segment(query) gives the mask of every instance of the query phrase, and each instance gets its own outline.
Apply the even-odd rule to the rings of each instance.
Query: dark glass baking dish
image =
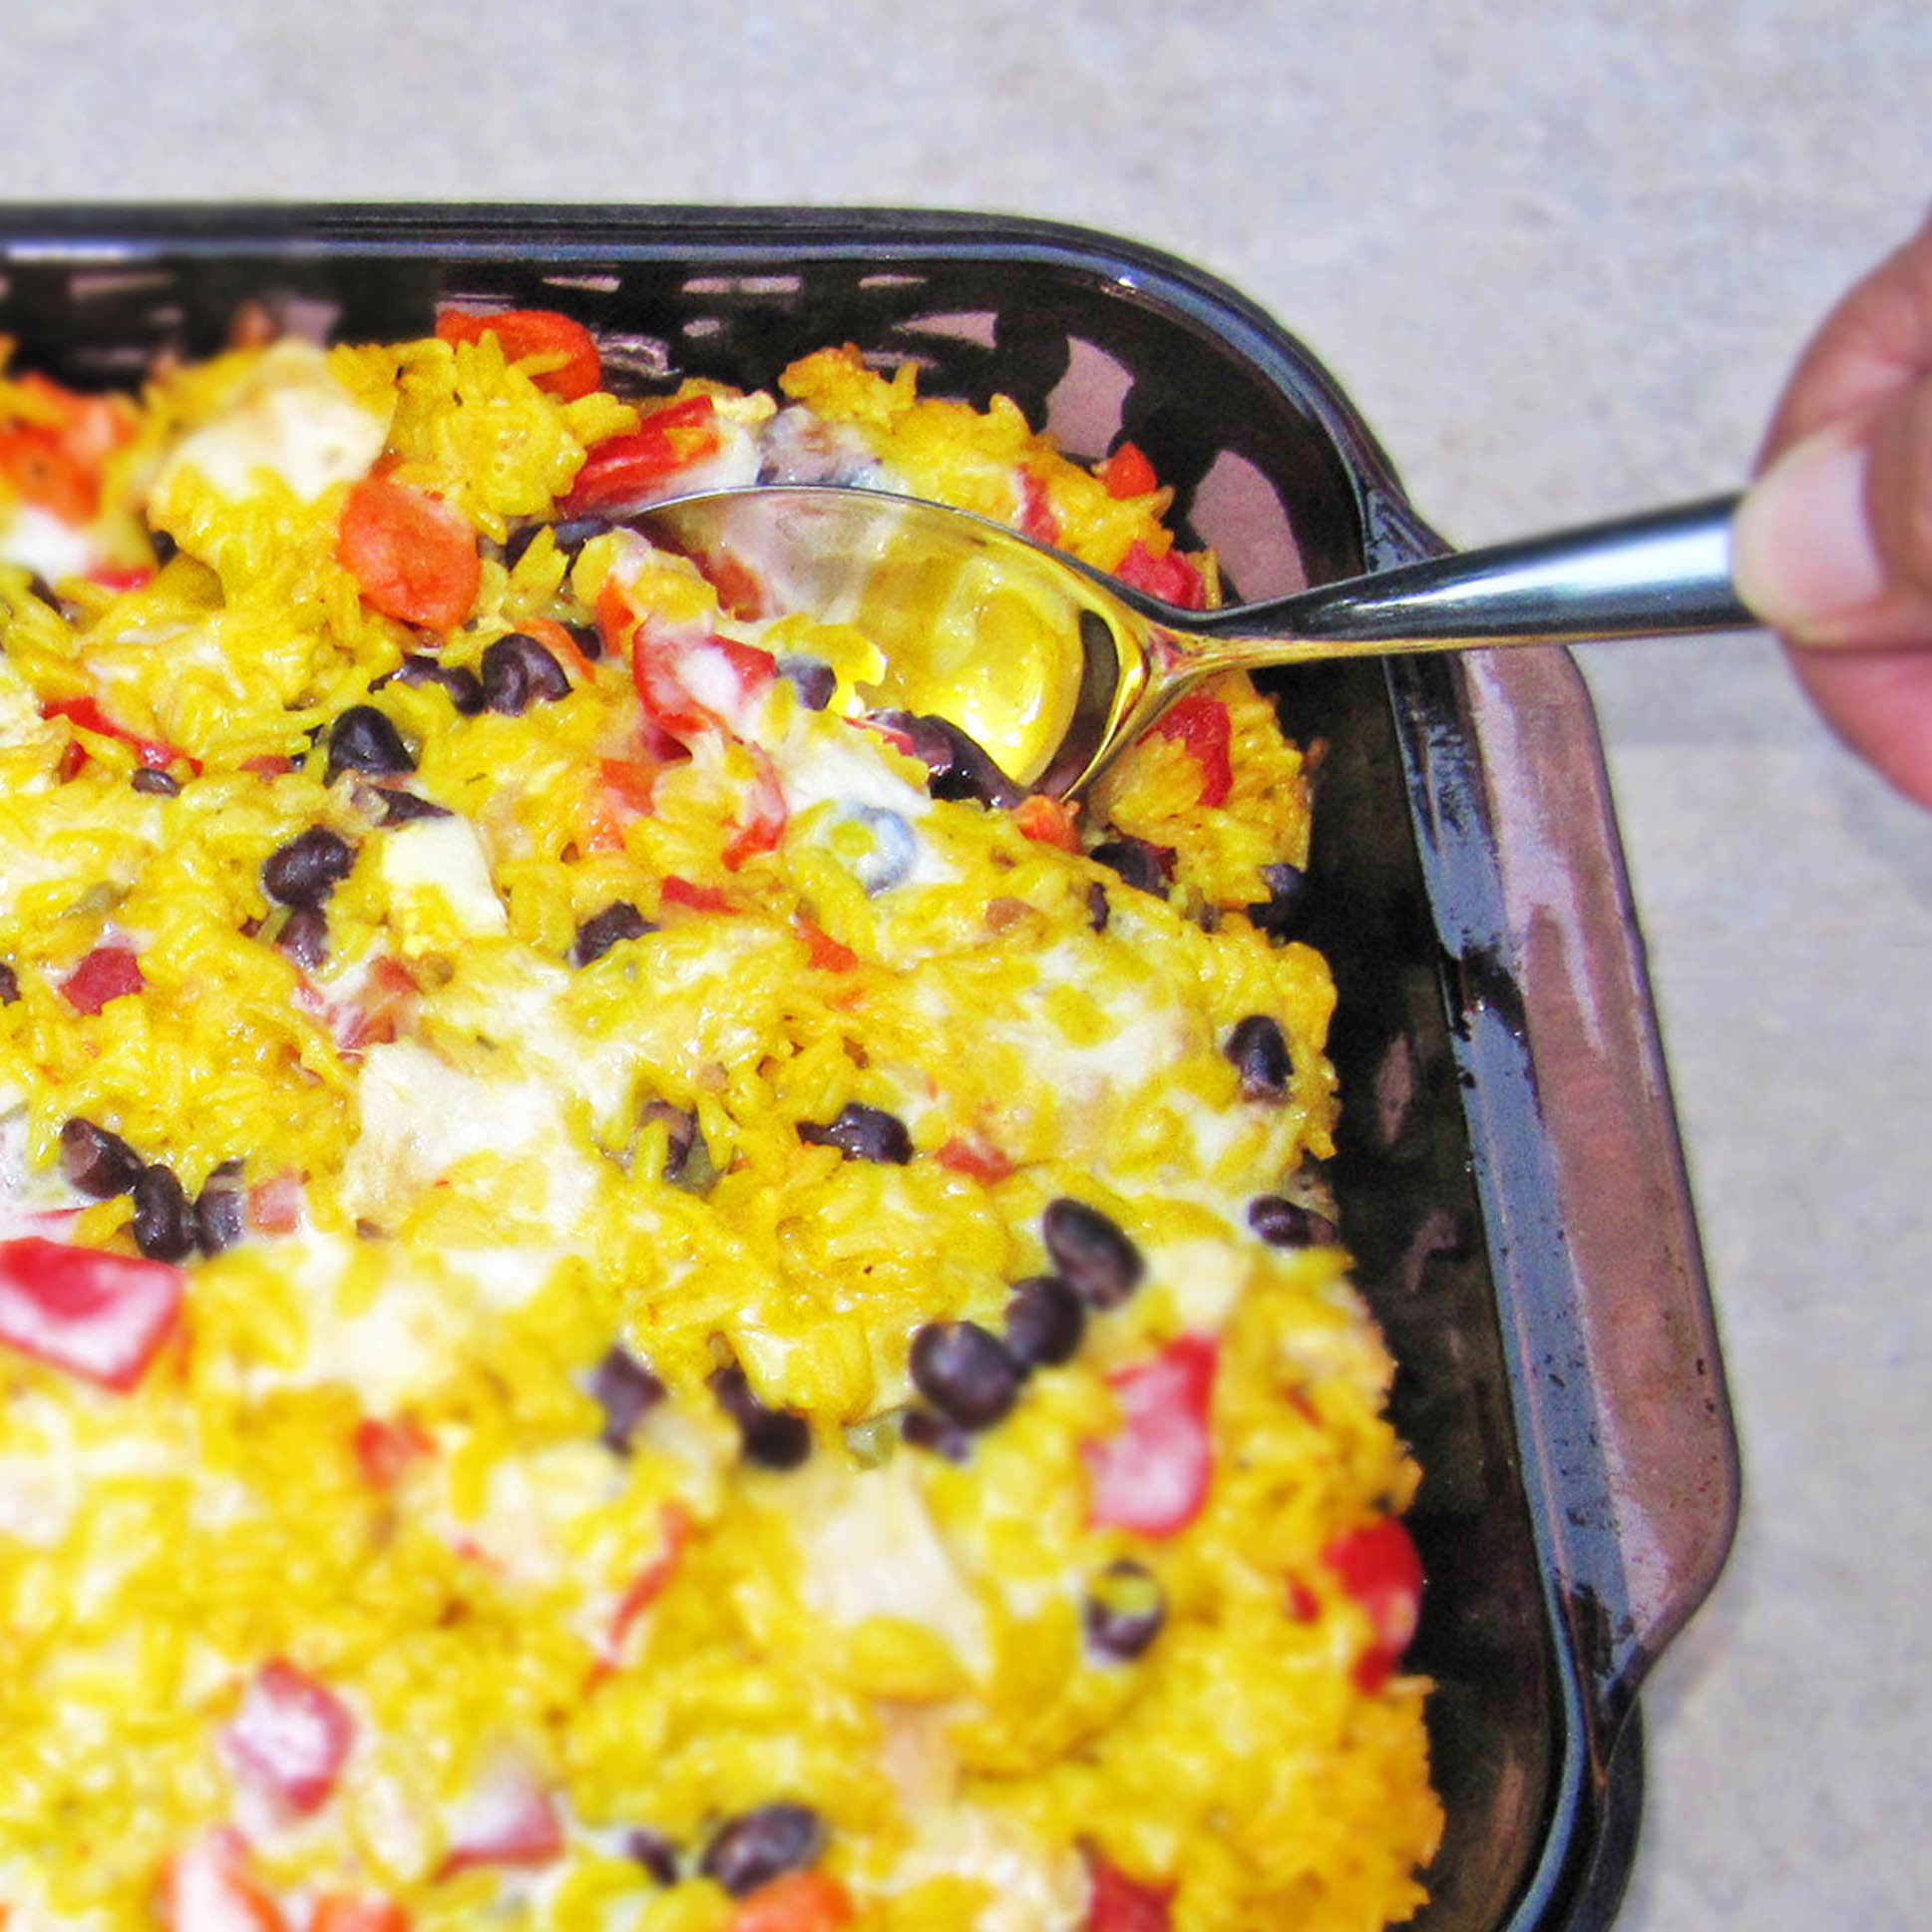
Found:
[[[1634,1851],[1642,1785],[1637,1686],[1715,1580],[1736,1522],[1739,1470],[1708,1297],[1595,730],[1579,676],[1562,652],[1529,648],[1458,659],[1365,659],[1279,675],[1274,688],[1291,732],[1322,746],[1309,937],[1330,955],[1342,990],[1334,1042],[1347,1112],[1332,1179],[1360,1284],[1401,1361],[1393,1414],[1427,1471],[1411,1522],[1429,1578],[1412,1664],[1437,1680],[1429,1728],[1448,1826],[1419,1924],[1431,1932],[1601,1927],[1614,1915]],[[806,349],[851,340],[881,362],[916,361],[927,393],[1012,396],[1074,454],[1095,458],[1129,435],[1174,484],[1191,539],[1215,546],[1235,593],[1256,597],[1440,551],[1365,426],[1314,357],[1239,294],[1177,260],[1109,236],[1018,219],[893,210],[463,207],[132,207],[0,209],[0,326],[22,361],[84,388],[135,383],[158,351],[213,352],[246,302],[305,334],[366,339],[426,331],[441,300],[565,308],[595,328],[622,379],[660,386],[687,372],[761,386]]]

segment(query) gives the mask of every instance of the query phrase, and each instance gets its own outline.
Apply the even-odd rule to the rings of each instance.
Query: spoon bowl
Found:
[[[658,547],[683,553],[720,585],[757,584],[764,613],[797,609],[863,629],[885,656],[884,676],[861,691],[869,707],[938,716],[967,733],[1018,786],[1063,797],[1085,786],[1192,684],[1211,673],[1357,655],[1735,629],[1754,622],[1732,588],[1730,534],[1735,496],[1367,575],[1269,601],[1208,612],[1180,611],[988,520],[922,500],[841,486],[787,485],[705,493],[650,506],[626,520]]]

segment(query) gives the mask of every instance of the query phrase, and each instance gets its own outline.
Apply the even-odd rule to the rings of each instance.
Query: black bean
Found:
[[[1334,1244],[1338,1237],[1338,1231],[1333,1221],[1307,1207],[1276,1195],[1263,1195],[1252,1199],[1247,1212],[1251,1227],[1270,1246],[1291,1249]]]
[[[1157,897],[1166,898],[1175,854],[1172,850],[1135,837],[1123,836],[1098,843],[1089,856],[1113,871],[1128,885]]]
[[[861,1102],[848,1102],[830,1124],[801,1123],[797,1129],[800,1138],[812,1144],[835,1146],[848,1158],[886,1164],[907,1164],[913,1157],[913,1145],[909,1130],[896,1115]]]
[[[320,907],[301,907],[291,912],[279,931],[274,943],[292,962],[305,970],[313,971],[325,962],[328,952],[328,929],[326,915]]]
[[[184,1259],[195,1247],[196,1231],[193,1215],[179,1179],[168,1166],[157,1163],[145,1167],[133,1187],[134,1211],[130,1225],[138,1248],[146,1258],[172,1263]]]
[[[617,900],[580,924],[570,956],[572,965],[582,967],[601,958],[619,943],[637,939],[657,930],[652,923],[644,919],[632,903]]]
[[[179,553],[179,544],[164,530],[154,530],[149,533],[149,539],[158,570],[164,567]]]
[[[472,716],[481,712],[485,702],[481,680],[473,669],[462,666],[446,666],[434,656],[418,653],[406,656],[394,676],[409,685],[436,685],[446,690],[459,713]]]
[[[997,1422],[1012,1406],[1024,1375],[1020,1364],[995,1336],[973,1322],[961,1320],[926,1324],[913,1337],[909,1364],[913,1383],[941,1414],[968,1429],[977,1430]]]
[[[1104,886],[1098,880],[1089,883],[1087,894],[1088,922],[1093,933],[1100,934],[1106,932],[1110,919],[1110,903]]]
[[[451,817],[449,809],[400,787],[370,787],[376,805],[381,813],[381,824],[386,827],[405,824],[425,819]]]
[[[212,1256],[238,1244],[245,1234],[245,1193],[240,1162],[226,1162],[212,1172],[193,1204],[196,1245],[204,1255]]]
[[[804,1417],[791,1411],[768,1408],[751,1389],[742,1366],[733,1365],[716,1371],[708,1378],[708,1385],[738,1427],[747,1458],[762,1467],[781,1470],[797,1467],[809,1457],[813,1445],[809,1425]]]
[[[905,1411],[901,1426],[903,1438],[912,1445],[941,1455],[957,1463],[964,1463],[969,1459],[971,1451],[971,1435],[966,1429],[929,1409],[911,1407]]]
[[[513,632],[488,645],[480,661],[481,680],[486,708],[504,715],[522,715],[533,703],[559,700],[570,695],[572,688],[568,674],[553,653],[535,638],[523,632]]]
[[[1085,1307],[1070,1284],[1057,1275],[1028,1277],[1015,1285],[1005,1313],[1005,1348],[1026,1368],[1064,1363],[1076,1353],[1085,1326]]]
[[[719,1175],[693,1113],[664,1100],[652,1100],[639,1109],[640,1126],[661,1122],[666,1129],[666,1152],[661,1178],[692,1193],[707,1192]]]
[[[585,659],[595,661],[602,657],[604,647],[600,632],[594,624],[565,623],[563,627]]]
[[[670,1886],[678,1883],[679,1873],[676,1847],[671,1840],[656,1831],[639,1827],[627,1832],[622,1842],[623,1855],[642,1867],[659,1885]]]
[[[1043,1240],[1054,1267],[1088,1306],[1103,1310],[1117,1307],[1131,1296],[1144,1276],[1145,1262],[1136,1246],[1110,1218],[1084,1203],[1063,1196],[1048,1205],[1042,1221]]]
[[[810,711],[824,711],[836,693],[837,678],[833,668],[823,660],[794,653],[784,653],[777,658],[778,673],[794,686],[800,702]]]
[[[1085,1599],[1083,1620],[1087,1639],[1094,1650],[1113,1661],[1130,1662],[1142,1655],[1154,1641],[1165,1621],[1165,1600],[1159,1583],[1142,1565],[1130,1559],[1121,1559],[1109,1565],[1097,1575]]]
[[[1270,895],[1267,901],[1249,906],[1247,912],[1251,923],[1277,943],[1293,938],[1302,921],[1306,897],[1306,876],[1300,868],[1287,862],[1262,867],[1262,876]]]
[[[319,906],[354,867],[354,849],[338,834],[325,826],[312,826],[274,851],[262,866],[261,879],[264,890],[282,905],[298,908]]]
[[[138,793],[155,796],[172,797],[180,795],[181,783],[166,771],[144,767],[133,772],[130,780],[131,788]]]
[[[1006,809],[1016,806],[1025,795],[1024,789],[1008,777],[975,740],[955,723],[937,716],[890,710],[873,713],[874,722],[908,737],[914,754],[929,766],[929,791],[935,799],[973,801]]]
[[[1280,1101],[1288,1096],[1294,1065],[1281,1025],[1269,1015],[1257,1013],[1240,1020],[1224,1043],[1224,1053],[1239,1073],[1244,1096],[1252,1100]]]
[[[0,1004],[11,1004],[20,997],[17,971],[10,964],[0,963]]]
[[[61,1167],[66,1178],[77,1190],[96,1199],[107,1199],[130,1191],[141,1176],[145,1163],[125,1139],[82,1117],[68,1119],[61,1132]]]
[[[541,530],[548,527],[558,550],[568,557],[590,539],[614,527],[608,519],[593,516],[558,521],[548,526],[541,523],[530,523],[513,532],[505,548],[506,567],[513,569],[528,551]]]
[[[643,1363],[619,1346],[613,1346],[592,1373],[588,1390],[601,1408],[605,1418],[600,1440],[615,1452],[628,1455],[636,1430],[644,1418],[666,1395],[664,1383]]]
[[[330,782],[344,770],[356,770],[375,776],[396,776],[416,770],[416,762],[393,722],[374,706],[363,704],[350,707],[338,716],[330,728],[326,776]]]
[[[825,1828],[817,1813],[803,1804],[781,1801],[764,1805],[726,1823],[705,1847],[699,1869],[733,1896],[745,1896],[785,1873],[814,1865],[825,1845]]]

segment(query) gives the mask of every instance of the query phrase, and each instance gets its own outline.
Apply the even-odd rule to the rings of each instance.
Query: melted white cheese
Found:
[[[193,469],[225,498],[239,500],[255,494],[262,471],[279,478],[300,501],[312,502],[331,486],[365,476],[384,446],[389,418],[366,407],[333,374],[323,353],[311,344],[290,337],[270,347],[225,410],[178,444],[157,475],[152,499],[163,516],[177,478]]]
[[[71,576],[87,575],[106,560],[87,533],[75,529],[39,506],[21,503],[0,526],[0,561],[20,565],[52,583]]]

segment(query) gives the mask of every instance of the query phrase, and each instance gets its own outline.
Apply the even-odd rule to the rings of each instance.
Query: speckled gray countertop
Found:
[[[1915,222],[1932,194],[1932,11],[1918,0],[1471,0],[1366,8],[1130,0],[662,4],[379,3],[284,9],[0,3],[8,100],[0,189],[14,198],[320,197],[918,203],[1043,214],[1149,240],[1228,278],[1308,340],[1353,391],[1428,517],[1461,542],[1713,492],[1739,480],[1787,363],[1831,297]],[[1932,1567],[1932,822],[1871,781],[1815,722],[1764,638],[1601,648],[1589,656],[1719,1309],[1746,1469],[1746,1516],[1726,1578],[1649,1687],[1651,1793],[1625,1926],[1797,1932],[1918,1926],[1932,1887],[1925,1742],[1932,1693],[1923,1611]]]

